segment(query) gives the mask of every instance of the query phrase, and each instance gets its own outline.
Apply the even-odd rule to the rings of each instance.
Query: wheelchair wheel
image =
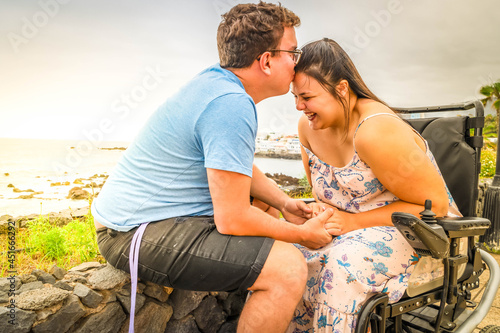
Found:
[[[480,330],[480,333],[500,333],[500,326],[494,325],[489,325]]]

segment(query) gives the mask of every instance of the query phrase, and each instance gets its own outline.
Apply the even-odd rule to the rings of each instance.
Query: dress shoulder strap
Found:
[[[362,119],[359,123],[355,131],[354,136],[355,137],[358,130],[361,125],[367,120],[373,117],[383,115],[391,116],[396,118],[401,119],[396,115],[389,113],[377,113],[368,116]]]
[[[415,130],[412,126],[405,122],[401,118],[394,114],[388,113],[377,113],[368,116],[361,120],[357,127],[353,136],[353,140],[354,150],[356,154],[357,152],[355,146],[355,140],[356,134],[360,126],[367,120],[373,117],[378,116],[384,115],[393,117],[398,119],[402,121],[414,131],[423,141],[428,149],[426,141],[417,130]]]

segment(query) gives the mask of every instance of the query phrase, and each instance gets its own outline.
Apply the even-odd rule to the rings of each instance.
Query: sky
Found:
[[[0,0],[0,137],[105,141],[131,141],[151,114],[171,95],[201,70],[218,62],[216,31],[222,14],[238,3],[250,1],[224,0],[144,1],[122,0]],[[302,23],[296,31],[299,46],[324,37],[333,38],[347,51],[370,89],[391,106],[415,107],[457,103],[479,98],[479,87],[500,79],[500,21],[498,17],[498,3],[494,0],[350,0],[281,0],[282,5],[297,13]],[[300,112],[295,110],[292,94],[270,98],[257,105],[260,132],[295,133]]]

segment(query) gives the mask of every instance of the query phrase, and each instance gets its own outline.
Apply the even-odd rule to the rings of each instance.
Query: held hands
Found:
[[[325,226],[328,220],[334,213],[333,209],[326,209],[326,210],[318,214],[314,217],[308,220],[302,225],[304,234],[304,237],[300,244],[309,248],[313,249],[317,249],[322,247],[328,244],[332,240],[332,236],[327,230]]]
[[[345,212],[324,203],[313,202],[308,205],[312,210],[312,216],[317,216],[329,208],[334,210],[334,212],[330,218],[326,222],[324,226],[327,231],[330,235],[337,236],[344,234],[350,231],[358,229],[353,218],[352,218],[354,214]]]
[[[312,210],[306,203],[299,199],[293,199],[289,198],[285,203],[282,209],[280,210],[284,218],[288,221],[295,224],[300,225],[304,223],[308,219],[312,217]]]

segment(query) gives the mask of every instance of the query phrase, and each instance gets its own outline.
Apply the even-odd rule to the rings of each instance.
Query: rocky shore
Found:
[[[93,176],[86,178],[77,178],[73,181],[55,182],[50,182],[50,188],[57,188],[74,185],[80,185],[78,186],[73,186],[68,192],[66,198],[74,200],[88,200],[91,195],[89,191],[95,195],[102,187],[109,175],[101,174],[94,174]],[[14,197],[9,199],[25,199],[42,198],[35,196],[45,194],[45,191],[36,191],[32,189],[20,189],[12,183],[8,183],[7,188],[12,188],[12,193],[20,193],[19,197]],[[10,174],[6,173],[6,177]],[[52,199],[58,199],[57,197]]]
[[[257,152],[256,154],[255,152],[255,157],[274,158],[279,159],[283,159],[300,160],[301,158],[301,154],[293,154],[283,153],[263,152]]]

